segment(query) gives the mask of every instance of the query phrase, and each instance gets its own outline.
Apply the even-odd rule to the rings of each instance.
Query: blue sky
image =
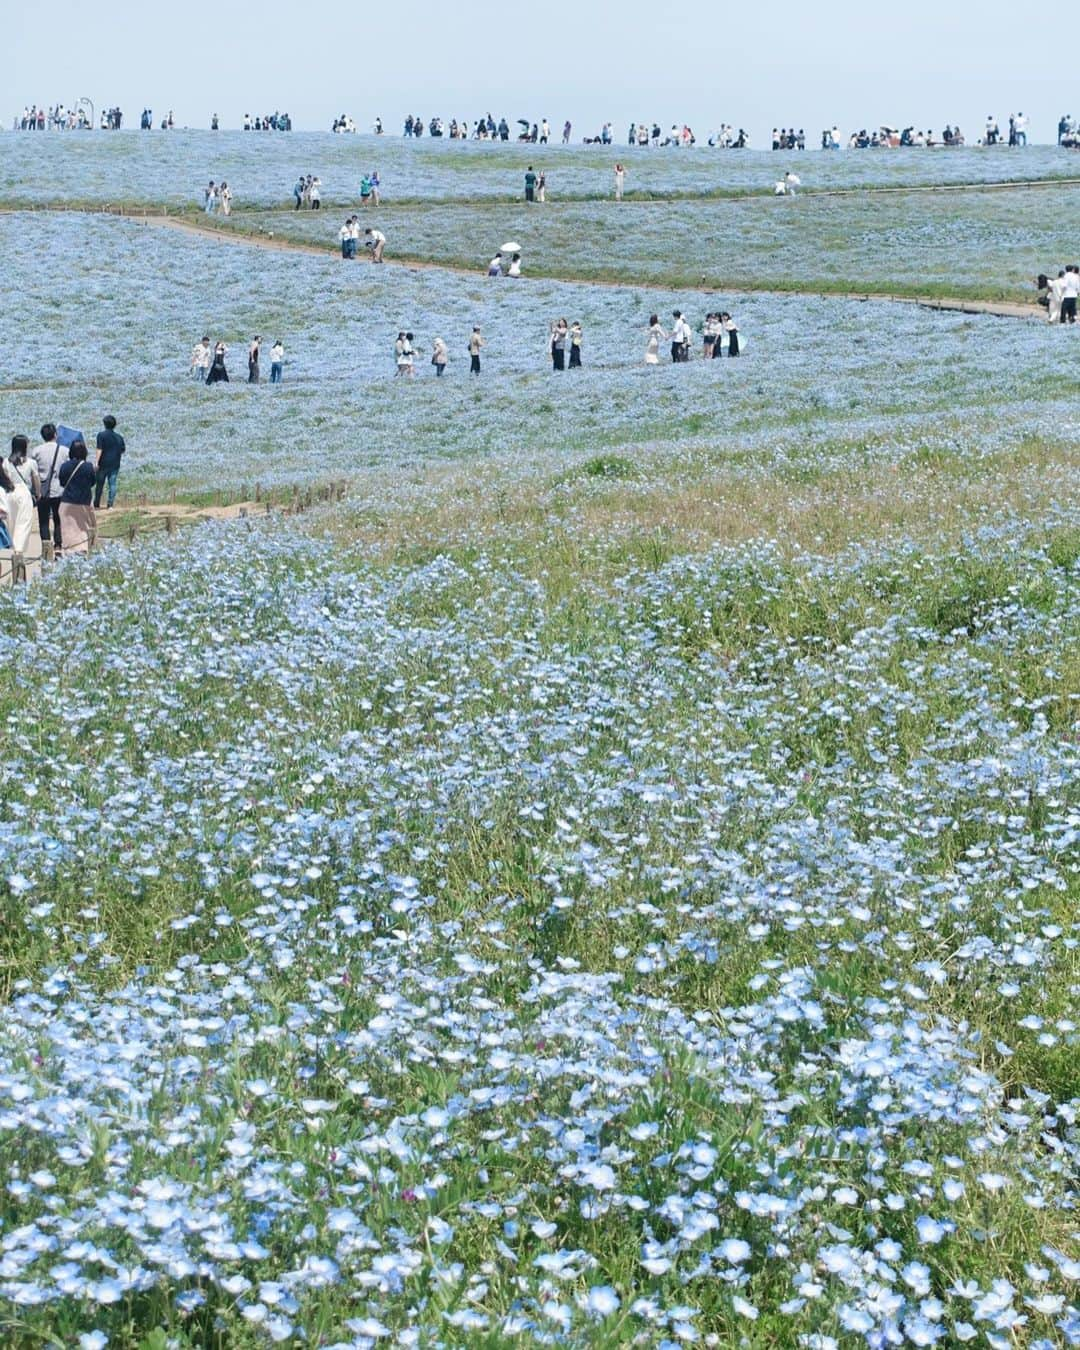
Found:
[[[575,140],[610,118],[621,136],[630,120],[689,121],[702,139],[722,121],[746,126],[759,147],[774,124],[802,126],[814,141],[822,126],[838,124],[843,132],[884,122],[935,128],[957,121],[973,141],[991,111],[1004,126],[1010,111],[1027,111],[1035,140],[1054,140],[1061,113],[1080,113],[1080,86],[1070,107],[1069,80],[1054,76],[1063,14],[1042,4],[1018,10],[1012,0],[955,6],[922,0],[886,7],[836,0],[808,3],[666,5],[658,0],[476,8],[466,3],[362,4],[260,0],[255,4],[163,6],[149,0],[1,2],[6,74],[0,120],[6,127],[25,104],[92,98],[97,106],[118,102],[130,120],[149,104],[158,118],[172,108],[180,125],[207,126],[213,110],[234,127],[246,111],[289,110],[298,129],[323,129],[337,111],[349,112],[367,130],[377,114],[396,132],[406,111],[474,119],[483,113],[573,122]]]

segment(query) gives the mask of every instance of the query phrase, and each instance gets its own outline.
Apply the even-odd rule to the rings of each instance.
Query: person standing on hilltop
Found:
[[[537,180],[537,175],[532,165],[529,165],[524,176],[525,200],[532,203],[535,199],[535,191]]]

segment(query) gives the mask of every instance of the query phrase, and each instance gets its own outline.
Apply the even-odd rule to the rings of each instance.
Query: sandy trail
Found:
[[[739,294],[769,294],[914,304],[926,308],[1013,318],[1041,318],[1045,315],[1038,305],[1004,301],[986,301],[953,297],[940,298],[896,295],[874,292],[831,292],[787,290],[771,291],[765,287],[738,287],[723,285],[708,288]],[[296,252],[334,260],[336,255],[331,247],[219,229],[213,226],[175,217],[147,215],[138,219],[149,225],[175,229],[196,235],[274,251]],[[583,279],[546,275],[522,280],[553,281],[639,291],[643,289],[668,290],[674,289],[666,283]],[[384,265],[448,272],[482,278],[483,268],[471,269],[405,257],[400,259],[387,258]]]
[[[895,295],[887,292],[848,291],[842,292],[737,286],[720,283],[716,285],[692,288],[747,295],[774,295],[807,298],[831,298],[916,305],[924,308],[972,314],[1045,321],[1045,311],[1036,304],[947,297]],[[109,214],[150,226],[169,229],[220,242],[270,251],[302,254],[336,262],[336,251],[332,245],[325,246],[228,229],[169,214],[104,207],[98,212],[88,212],[83,208],[50,207],[38,209],[44,212],[73,210],[85,214]],[[641,282],[545,275],[522,278],[523,282],[538,281],[601,286],[630,291],[680,289],[665,283],[645,281]],[[385,265],[420,270],[439,271],[483,278],[483,268],[468,268],[405,256],[386,259]],[[883,191],[952,191],[961,189],[950,186],[929,188],[879,189]],[[848,190],[838,190],[806,195],[845,195]],[[0,214],[15,214],[20,208],[0,207]],[[1013,187],[1040,185],[1035,183],[996,185]],[[358,257],[357,262],[362,266],[367,260]],[[992,185],[980,185],[980,190],[989,189]]]

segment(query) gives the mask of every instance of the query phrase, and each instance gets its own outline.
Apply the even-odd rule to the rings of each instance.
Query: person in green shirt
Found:
[[[531,202],[535,200],[535,192],[537,180],[537,175],[532,166],[529,165],[524,177],[525,185],[525,200]]]

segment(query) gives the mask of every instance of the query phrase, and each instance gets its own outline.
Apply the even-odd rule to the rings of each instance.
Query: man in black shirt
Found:
[[[116,495],[118,474],[121,466],[121,460],[126,448],[123,436],[116,432],[116,420],[114,416],[108,415],[103,418],[104,431],[98,433],[96,440],[97,451],[96,478],[94,504],[95,508],[101,508],[104,487],[108,483],[107,508],[111,508],[114,504]]]

